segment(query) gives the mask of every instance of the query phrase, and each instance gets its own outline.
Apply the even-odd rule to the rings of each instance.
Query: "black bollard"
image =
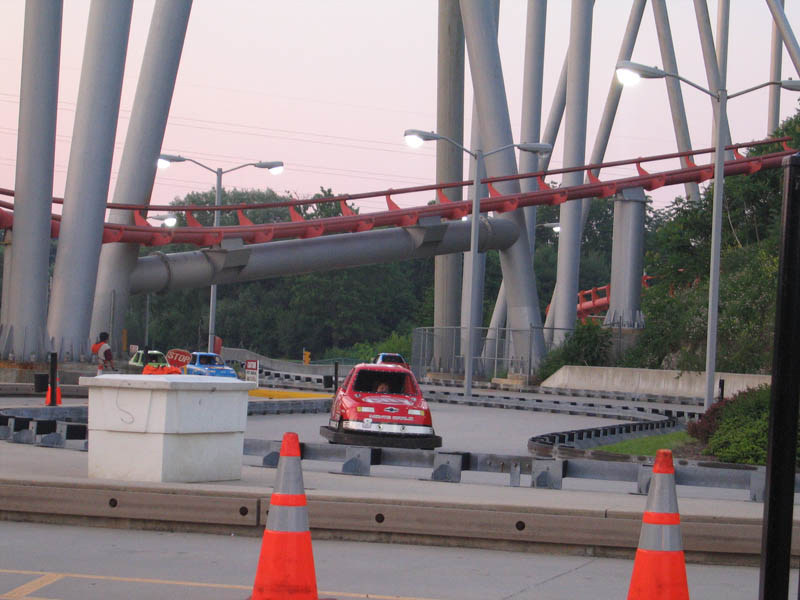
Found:
[[[800,371],[796,368],[800,360],[800,347],[796,344],[800,333],[800,312],[796,309],[800,304],[800,153],[783,159],[784,177],[780,251],[768,434],[764,511],[763,515],[759,592],[759,600],[771,600],[788,597],[789,582],[798,416],[798,399],[800,395]]]
[[[338,393],[338,389],[339,369],[339,362],[335,360],[334,365],[334,395]]]

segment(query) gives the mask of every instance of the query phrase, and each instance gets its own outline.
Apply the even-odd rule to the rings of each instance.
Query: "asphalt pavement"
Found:
[[[126,600],[143,598],[241,600],[251,592],[262,540],[255,537],[109,529],[28,523],[0,522],[0,598],[45,598],[49,600]],[[509,552],[481,549],[320,540],[312,542],[320,598],[399,600],[555,600],[626,598],[632,569],[630,560],[559,554]],[[690,598],[710,600],[752,600],[757,597],[759,575],[758,568],[689,564],[686,569]],[[797,571],[792,572],[789,598],[797,597]]]
[[[570,538],[570,529],[610,520],[627,528],[634,547],[646,499],[629,488],[571,489],[569,479],[561,491],[529,487],[530,477],[519,487],[509,487],[507,474],[470,479],[467,471],[460,485],[431,481],[429,470],[374,467],[371,477],[342,476],[339,464],[304,460],[303,468],[310,513],[319,506],[366,505],[370,515],[384,505],[388,523],[391,512],[440,511],[443,520],[465,528],[480,527],[483,514],[490,528],[499,514],[527,515],[531,535],[549,536],[547,544],[479,541],[492,549],[464,548],[461,544],[476,545],[475,540],[420,535],[411,527],[403,536],[362,535],[363,539],[401,541],[407,545],[328,540],[322,530],[314,544],[320,589],[337,597],[368,597],[430,599],[624,597],[630,576],[632,550],[618,549],[622,560],[593,554],[599,546],[586,543],[557,542],[560,534]],[[189,588],[193,597],[240,598],[250,583],[260,541],[257,535],[217,535],[109,530],[0,521],[0,598],[27,597],[12,590],[57,580],[62,587],[46,588],[35,597],[82,598],[185,597]],[[2,514],[3,486],[41,489],[113,490],[117,496],[124,491],[142,495],[262,497],[270,495],[276,470],[261,467],[258,457],[245,457],[241,480],[195,484],[141,484],[89,479],[85,452],[0,442],[0,517],[27,520],[24,511]],[[523,454],[527,438],[536,433],[609,423],[598,418],[433,404],[435,424],[447,448]],[[678,489],[683,537],[690,541],[716,523],[730,523],[758,537],[764,506],[745,498],[691,497],[691,489]],[[757,552],[734,567],[690,564],[687,568],[693,598],[754,598],[758,581]],[[246,436],[277,440],[287,430],[297,431],[302,441],[322,442],[317,431],[328,415],[320,414],[250,416]],[[0,408],[42,405],[42,398],[0,398]],[[136,521],[90,520],[86,523],[137,528]],[[63,399],[65,404],[86,404],[86,399]],[[704,554],[696,551],[691,559],[704,562]],[[476,516],[477,525],[464,520],[463,515]],[[428,516],[427,527],[435,527],[436,517]],[[733,538],[718,542],[736,544],[743,540]],[[431,543],[457,547],[428,548]],[[528,552],[502,552],[505,547]]]

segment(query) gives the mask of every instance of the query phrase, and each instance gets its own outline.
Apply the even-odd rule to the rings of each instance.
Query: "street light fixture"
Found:
[[[560,231],[560,223],[558,222],[553,222],[551,223],[544,223],[537,225],[540,227],[546,228],[550,228],[554,233],[559,233]]]
[[[552,153],[552,145],[541,143],[526,143],[508,144],[487,152],[478,149],[471,151],[458,142],[446,136],[434,132],[415,129],[407,129],[404,133],[404,138],[407,145],[413,148],[419,148],[424,142],[442,140],[455,146],[475,159],[475,169],[473,182],[472,216],[470,243],[470,255],[472,266],[471,277],[473,293],[469,303],[469,323],[468,327],[464,366],[464,390],[466,398],[472,395],[473,362],[476,337],[474,324],[478,311],[480,300],[475,292],[475,283],[479,275],[479,265],[477,260],[481,188],[481,182],[480,175],[483,171],[483,165],[485,157],[515,147],[521,150],[542,155],[546,155]]]
[[[163,226],[170,228],[177,226],[177,216],[172,213],[167,213],[169,214],[149,216],[148,218],[158,221],[161,221]]]
[[[281,161],[266,161],[250,162],[227,169],[218,168],[214,169],[194,159],[178,155],[160,154],[157,165],[161,168],[168,168],[170,164],[188,161],[216,174],[215,200],[215,206],[219,207],[222,203],[222,175],[249,166],[269,170],[271,174],[277,175],[283,172],[285,164]],[[210,290],[209,326],[208,341],[208,352],[214,352],[217,293],[217,284],[211,284]],[[214,227],[220,227],[220,211],[216,210],[214,214]]]
[[[679,80],[712,97],[718,104],[715,120],[716,128],[712,228],[709,287],[706,362],[706,386],[704,400],[704,410],[708,411],[713,402],[717,339],[721,238],[723,189],[724,185],[724,136],[722,124],[727,120],[727,100],[774,84],[791,91],[800,91],[800,81],[794,80],[769,81],[729,95],[724,87],[714,92],[703,87],[677,74],[664,71],[656,67],[652,67],[629,61],[619,61],[616,66],[617,77],[622,85],[631,85],[637,83],[640,78],[662,78],[671,77]]]

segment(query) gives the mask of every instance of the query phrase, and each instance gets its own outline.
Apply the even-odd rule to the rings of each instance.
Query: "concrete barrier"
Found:
[[[133,481],[169,481],[192,482],[240,479],[241,473],[244,432],[246,427],[248,391],[257,384],[227,378],[184,375],[105,375],[81,380],[81,384],[89,387],[89,408],[88,412],[89,444],[88,474],[90,478],[103,478]]]
[[[541,384],[542,388],[561,388],[660,395],[666,396],[705,397],[705,372],[627,368],[575,366],[564,366]],[[737,374],[716,372],[715,377],[715,394],[721,378],[725,383],[725,396],[729,397],[739,392],[770,383],[771,377],[767,375]]]

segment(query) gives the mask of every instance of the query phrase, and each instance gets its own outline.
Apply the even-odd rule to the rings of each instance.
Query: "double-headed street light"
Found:
[[[679,80],[712,97],[717,102],[714,179],[711,246],[706,357],[706,385],[703,410],[707,411],[713,403],[717,338],[719,288],[723,190],[724,184],[724,137],[723,126],[727,119],[727,100],[772,85],[777,85],[784,89],[800,92],[800,81],[794,80],[769,81],[729,95],[724,87],[716,91],[709,90],[677,74],[629,61],[619,61],[616,66],[617,79],[624,85],[635,85],[641,78],[652,79],[671,77]]]
[[[268,161],[250,162],[227,169],[218,168],[214,169],[194,159],[178,155],[160,154],[158,161],[158,168],[167,168],[171,163],[184,162],[188,161],[216,174],[215,207],[221,206],[222,194],[222,175],[249,166],[269,170],[271,174],[278,175],[284,170],[284,163],[280,161]],[[217,288],[216,284],[211,284],[210,291],[209,326],[208,341],[208,352],[214,352]],[[214,215],[214,227],[220,227],[220,210],[215,210]]]
[[[477,258],[481,189],[481,180],[480,176],[484,169],[483,165],[485,157],[515,147],[521,150],[541,155],[546,155],[552,152],[551,144],[535,143],[527,143],[509,144],[487,152],[478,149],[471,151],[451,138],[437,133],[414,129],[407,129],[403,135],[407,145],[413,148],[419,148],[425,141],[443,140],[457,147],[475,159],[474,187],[473,191],[470,247],[472,292],[469,304],[469,316],[466,346],[464,352],[464,392],[467,397],[472,396],[473,363],[476,335],[474,323],[477,317],[481,300],[475,283],[479,276],[479,266]]]

